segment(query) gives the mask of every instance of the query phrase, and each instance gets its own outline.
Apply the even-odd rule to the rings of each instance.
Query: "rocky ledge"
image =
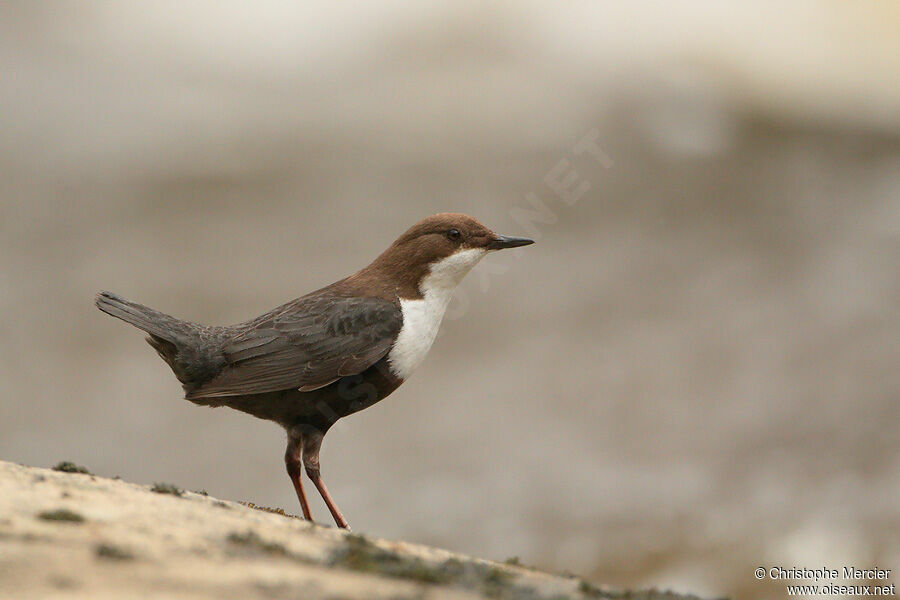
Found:
[[[550,574],[513,563],[497,563],[409,543],[374,539],[313,524],[279,511],[218,499],[163,483],[148,487],[93,475],[72,463],[61,463],[52,469],[27,467],[0,461],[0,595],[4,598],[82,598],[95,600],[143,597],[208,599],[288,598],[292,599],[427,600],[490,598],[524,600],[619,598],[655,600],[687,600],[691,597],[660,591],[619,591],[600,587],[574,576]]]

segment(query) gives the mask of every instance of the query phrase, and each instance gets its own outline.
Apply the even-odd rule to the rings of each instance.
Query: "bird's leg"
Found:
[[[312,521],[311,513],[301,480],[302,468],[303,436],[289,431],[288,436],[288,442],[285,457],[285,462],[288,474],[294,487],[301,505],[303,515],[306,520]]]
[[[349,524],[343,516],[329,493],[321,476],[319,458],[319,452],[324,435],[316,431],[304,434],[303,439],[303,461],[306,472],[310,479],[318,490],[338,526],[345,529],[350,529]]]

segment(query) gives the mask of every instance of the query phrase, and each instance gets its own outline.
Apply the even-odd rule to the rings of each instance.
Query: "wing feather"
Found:
[[[305,392],[323,387],[342,377],[361,373],[387,355],[402,325],[402,314],[396,302],[374,298],[321,296],[301,299],[235,329],[235,335],[223,345],[225,367],[214,377],[186,395],[188,399],[196,399],[262,393],[294,388]]]

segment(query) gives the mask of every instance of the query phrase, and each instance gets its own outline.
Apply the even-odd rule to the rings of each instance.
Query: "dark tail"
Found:
[[[124,321],[148,333],[147,341],[171,367],[176,376],[186,389],[203,381],[219,368],[214,354],[200,344],[199,326],[173,317],[150,308],[124,299],[112,293],[104,291],[96,295],[95,304],[100,310]]]
[[[193,325],[147,307],[127,300],[110,292],[104,291],[96,295],[95,304],[100,310],[110,315],[129,323],[153,336],[177,345],[181,342],[186,342],[185,335],[189,336]]]

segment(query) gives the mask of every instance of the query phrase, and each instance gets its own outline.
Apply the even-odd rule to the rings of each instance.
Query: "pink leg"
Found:
[[[289,439],[285,457],[286,468],[300,502],[303,515],[306,520],[312,521],[311,514],[301,479],[302,469],[302,440],[289,435]]]
[[[319,458],[319,452],[321,445],[323,435],[317,432],[309,433],[303,435],[303,462],[307,474],[319,492],[339,528],[350,529],[349,524],[343,516],[330,494],[321,476]]]

